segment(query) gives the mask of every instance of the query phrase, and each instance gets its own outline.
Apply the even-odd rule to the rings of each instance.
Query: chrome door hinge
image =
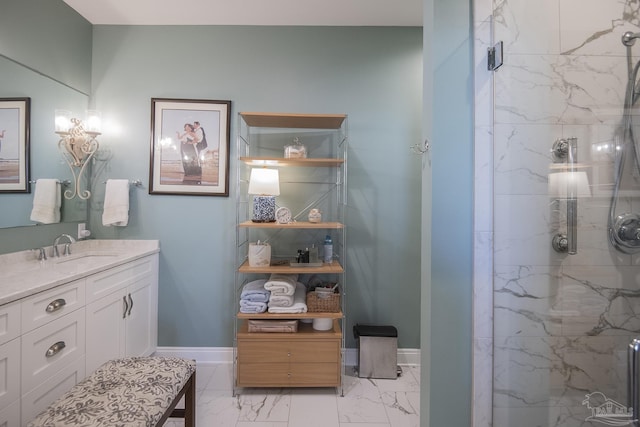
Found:
[[[487,69],[490,71],[494,71],[498,69],[503,63],[503,43],[504,42],[500,41],[492,47],[488,48],[488,56]]]

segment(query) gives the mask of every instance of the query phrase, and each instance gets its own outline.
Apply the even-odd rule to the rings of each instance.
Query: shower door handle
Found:
[[[553,248],[558,252],[565,252],[571,255],[577,254],[577,228],[578,206],[577,193],[578,193],[576,173],[577,155],[577,138],[573,137],[574,138],[560,139],[555,142],[552,149],[554,159],[566,159],[567,163],[566,184],[567,196],[566,194],[567,216],[567,233],[554,236],[552,243]]]

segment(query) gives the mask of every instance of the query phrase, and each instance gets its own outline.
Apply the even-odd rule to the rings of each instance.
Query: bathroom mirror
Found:
[[[19,97],[31,97],[30,120],[30,180],[34,181],[40,178],[56,178],[62,181],[72,179],[71,172],[59,153],[57,148],[58,138],[54,131],[54,110],[61,108],[83,113],[88,107],[89,99],[88,95],[29,68],[21,65],[6,57],[0,56],[0,98]],[[31,184],[31,193],[0,193],[0,228],[23,226],[36,224],[30,220],[35,185]],[[61,222],[81,222],[87,220],[87,202],[79,199],[67,200],[62,196]]]

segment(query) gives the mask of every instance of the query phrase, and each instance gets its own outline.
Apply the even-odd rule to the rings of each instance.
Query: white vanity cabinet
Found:
[[[134,241],[121,242],[107,242],[109,256],[95,256],[95,262],[88,260],[92,255],[73,254],[81,261],[75,266],[67,263],[64,267],[52,260],[36,269],[34,275],[0,277],[0,354],[0,427],[24,426],[51,403],[109,359],[125,355],[140,356],[153,354],[157,346],[158,241]],[[116,304],[118,315],[106,315]],[[95,245],[95,240],[84,245]],[[122,248],[130,244],[133,248]],[[10,292],[21,292],[11,296]]]
[[[158,271],[158,254],[88,277],[86,286],[87,292],[87,347],[86,370],[87,376],[105,362],[111,359],[126,356],[144,356],[152,354],[157,346],[157,293]]]

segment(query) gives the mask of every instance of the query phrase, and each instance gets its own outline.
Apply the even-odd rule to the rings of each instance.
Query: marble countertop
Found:
[[[6,304],[55,287],[102,271],[160,251],[159,240],[83,240],[71,244],[71,254],[54,258],[49,255],[53,252],[51,247],[46,248],[48,259],[44,261],[38,261],[38,251],[30,250],[0,255],[0,305]],[[59,246],[61,253],[63,245]]]

